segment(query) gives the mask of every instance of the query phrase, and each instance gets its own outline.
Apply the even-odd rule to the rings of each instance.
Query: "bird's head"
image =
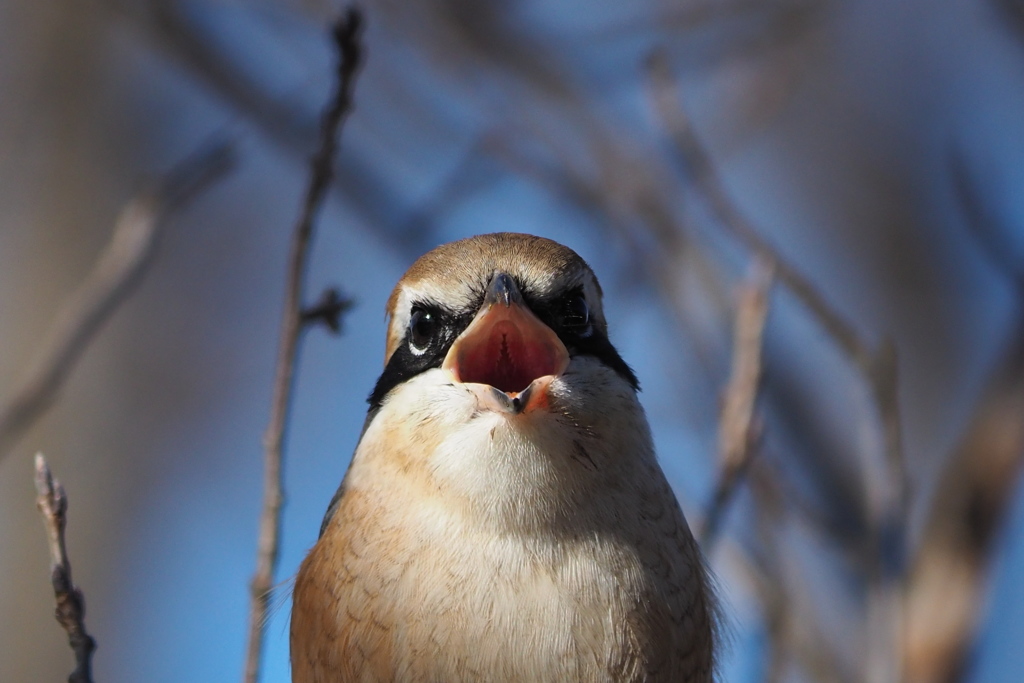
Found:
[[[638,380],[608,340],[600,286],[589,266],[572,250],[551,240],[524,234],[500,233],[477,236],[438,247],[417,260],[395,287],[386,307],[389,320],[384,371],[369,399],[372,409],[379,408],[402,385],[421,374],[432,373],[444,382],[462,385],[476,396],[481,409],[516,414],[544,408],[551,382],[567,373],[582,358],[602,364],[635,392]]]
[[[502,500],[510,509],[529,497],[533,499],[530,515],[539,519],[548,505],[580,508],[579,500],[569,501],[564,496],[591,497],[596,488],[618,481],[636,462],[635,457],[653,457],[648,426],[637,398],[638,380],[608,340],[600,286],[591,269],[573,250],[547,239],[521,234],[500,233],[479,236],[440,246],[417,260],[396,286],[388,302],[389,321],[384,370],[369,398],[370,414],[357,457],[370,472],[386,469],[428,481],[434,490],[489,505]],[[354,481],[364,469],[358,466],[348,476]]]

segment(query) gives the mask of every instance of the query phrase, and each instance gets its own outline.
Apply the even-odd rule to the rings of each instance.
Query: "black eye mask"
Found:
[[[432,302],[418,302],[413,304],[405,336],[391,357],[367,400],[371,412],[379,408],[390,391],[404,382],[429,369],[441,367],[454,341],[471,323],[480,305],[475,306],[471,312],[456,313]],[[571,357],[586,355],[595,357],[622,377],[635,391],[639,391],[639,383],[634,373],[621,357],[602,331],[592,324],[582,288],[578,287],[553,300],[546,301],[523,292],[525,302],[538,318],[552,329],[566,347]]]

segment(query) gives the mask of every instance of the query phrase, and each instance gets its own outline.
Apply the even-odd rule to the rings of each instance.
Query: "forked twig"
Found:
[[[59,482],[53,479],[51,472],[42,454],[37,454],[35,460],[35,485],[37,492],[37,506],[42,514],[47,531],[51,561],[51,580],[56,600],[55,618],[67,633],[70,647],[74,653],[76,666],[68,679],[69,683],[92,683],[91,662],[96,643],[86,630],[84,622],[85,607],[83,594],[73,583],[65,542],[67,499],[64,489]]]
[[[283,445],[290,408],[292,387],[300,334],[311,320],[324,317],[323,313],[314,317],[306,316],[302,303],[313,226],[333,177],[335,155],[342,125],[352,108],[352,96],[356,73],[362,60],[362,14],[350,8],[334,26],[333,36],[338,52],[338,72],[337,89],[322,120],[320,146],[311,161],[311,177],[294,232],[290,251],[284,308],[281,325],[270,418],[264,437],[264,496],[260,521],[256,570],[250,585],[250,609],[244,683],[256,683],[259,677],[265,627],[280,547],[280,519],[283,500],[282,471]]]
[[[135,288],[150,263],[159,239],[164,220],[175,210],[219,179],[233,166],[235,157],[233,144],[224,141],[206,145],[126,205],[117,220],[111,240],[86,278],[62,305],[41,342],[38,351],[10,397],[0,410],[0,460],[18,439],[50,405],[58,391],[93,337],[117,307]]]

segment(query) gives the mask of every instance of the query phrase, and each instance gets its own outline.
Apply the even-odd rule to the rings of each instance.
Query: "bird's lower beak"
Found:
[[[483,305],[474,320],[453,344],[446,357],[442,367],[451,372],[457,382],[489,385],[506,396],[498,398],[516,413],[540,399],[535,382],[549,379],[564,372],[569,362],[568,352],[555,333],[526,306],[513,279],[500,271],[494,275],[488,288]]]

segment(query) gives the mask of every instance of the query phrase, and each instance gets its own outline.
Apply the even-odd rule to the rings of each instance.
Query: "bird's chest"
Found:
[[[331,656],[342,667],[352,667],[353,680],[401,680],[405,681],[510,680],[562,681],[644,680],[639,673],[650,661],[662,658],[651,635],[658,627],[658,614],[648,609],[656,591],[633,547],[592,534],[580,539],[493,533],[425,510],[418,517],[399,520],[383,515],[374,524],[348,525],[349,537],[323,544],[320,570],[329,600],[319,602],[320,623],[337,636]]]

